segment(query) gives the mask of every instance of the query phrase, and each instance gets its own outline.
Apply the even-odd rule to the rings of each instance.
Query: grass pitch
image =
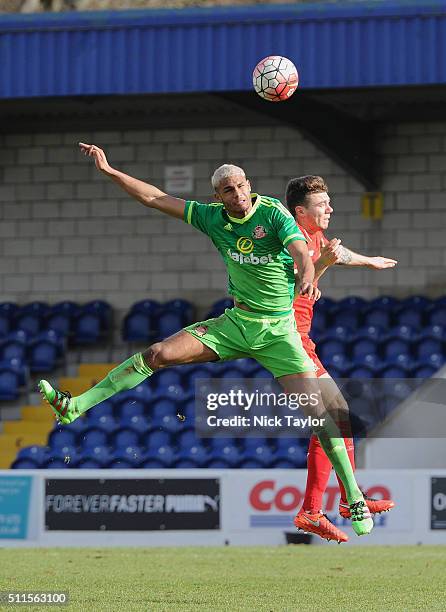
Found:
[[[379,611],[446,610],[446,551],[444,547],[372,547],[350,548],[338,546],[316,547],[300,545],[274,548],[267,547],[186,548],[44,549],[0,549],[0,591],[69,591],[69,606],[18,606],[20,610],[121,611],[224,611],[277,611],[370,612]]]

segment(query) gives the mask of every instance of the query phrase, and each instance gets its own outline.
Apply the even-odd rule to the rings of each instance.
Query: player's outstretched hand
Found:
[[[326,266],[330,266],[340,262],[341,260],[341,252],[342,248],[340,239],[334,238],[328,242],[325,246],[321,248],[320,255],[320,260],[322,264]]]
[[[368,260],[367,266],[373,269],[380,270],[389,268],[393,268],[397,264],[397,260],[392,259],[379,256],[374,257],[369,257],[369,262]]]
[[[306,296],[307,297],[312,300],[316,301],[320,298],[321,294],[321,291],[316,286],[312,284],[307,282],[303,282],[300,287],[300,292],[299,290],[300,295]]]
[[[109,165],[105,154],[103,150],[95,145],[79,142],[79,146],[84,155],[89,156],[94,158],[95,164],[98,170],[106,173],[110,171],[111,169],[110,165]]]

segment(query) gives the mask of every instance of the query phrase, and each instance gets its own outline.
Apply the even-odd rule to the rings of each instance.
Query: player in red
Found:
[[[290,180],[286,190],[286,203],[291,213],[295,216],[297,224],[307,240],[309,252],[315,267],[315,282],[332,265],[364,266],[376,270],[381,270],[394,267],[397,261],[382,257],[369,257],[355,253],[341,245],[341,240],[335,238],[329,241],[323,233],[328,227],[333,210],[325,181],[320,176],[304,176]],[[305,496],[302,507],[294,519],[295,526],[299,529],[316,534],[323,538],[340,542],[348,540],[348,536],[334,525],[321,511],[323,495],[326,489],[332,466],[316,437],[312,435],[309,446],[307,482]],[[317,377],[325,379],[321,390],[324,403],[340,414],[348,414],[348,407],[339,389],[318,358],[315,345],[309,337],[313,314],[314,301],[300,295],[294,302],[295,319],[305,350],[314,363]],[[379,513],[390,510],[395,504],[390,500],[376,500],[365,497],[370,513]],[[341,495],[339,512],[342,517],[349,518],[350,514],[343,485],[339,480]],[[345,437],[345,443],[353,469],[355,468],[353,437]]]

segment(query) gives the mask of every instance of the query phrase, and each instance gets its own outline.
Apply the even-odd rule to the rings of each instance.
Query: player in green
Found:
[[[213,173],[212,183],[218,203],[206,204],[172,197],[155,187],[110,167],[104,152],[98,146],[80,143],[81,152],[94,159],[97,169],[109,177],[131,196],[146,206],[183,220],[208,235],[224,259],[229,278],[229,290],[234,298],[234,308],[227,309],[222,316],[195,324],[133,356],[115,368],[93,388],[75,398],[54,388],[45,380],[40,381],[39,388],[62,424],[70,423],[87,410],[118,392],[135,387],[159,369],[173,365],[252,357],[269,370],[288,393],[313,393],[318,391],[313,364],[303,349],[295,324],[292,307],[295,292],[317,299],[321,294],[313,284],[314,269],[304,237],[290,212],[276,199],[251,193],[251,185],[240,167],[224,164]],[[317,405],[305,407],[308,416],[322,420],[315,433],[345,487],[352,517],[352,525],[358,535],[369,533],[373,527],[373,521],[355,479],[342,437],[320,401]],[[297,286],[294,275],[294,263],[300,273]]]

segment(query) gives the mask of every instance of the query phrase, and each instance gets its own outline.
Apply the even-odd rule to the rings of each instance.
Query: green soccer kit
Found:
[[[238,303],[248,305],[249,311],[236,307],[228,310],[220,317],[196,323],[185,329],[218,354],[222,361],[249,356],[254,358],[278,378],[285,375],[314,370],[314,365],[303,349],[300,337],[296,329],[292,308],[295,287],[294,264],[286,246],[296,240],[305,240],[293,217],[279,201],[273,198],[252,194],[253,209],[242,219],[230,217],[221,203],[205,204],[194,201],[186,201],[184,220],[209,236],[223,257],[228,273],[228,290]]]

